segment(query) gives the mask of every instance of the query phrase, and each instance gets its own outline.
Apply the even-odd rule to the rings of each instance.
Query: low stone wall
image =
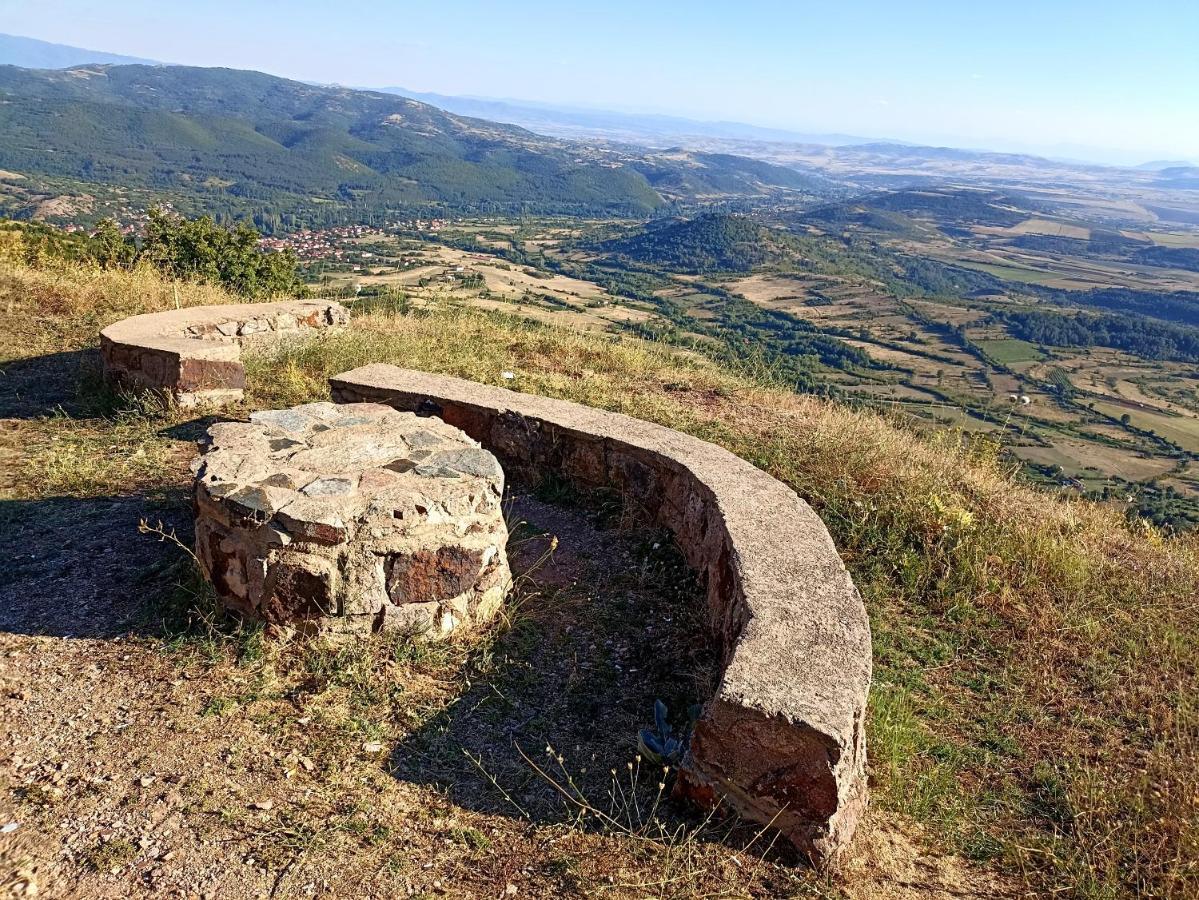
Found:
[[[681,790],[708,806],[722,801],[749,820],[778,828],[817,865],[826,863],[846,846],[867,801],[864,717],[871,672],[870,634],[864,606],[823,524],[810,507],[779,481],[721,448],[670,429],[614,413],[376,363],[330,379],[335,402],[370,401],[441,418],[467,433],[496,455],[507,471],[535,479],[555,471],[583,488],[615,488],[654,521],[672,530],[689,563],[706,579],[708,616],[722,648],[722,678],[716,693],[705,704],[681,772]]]
[[[341,305],[327,301],[288,301],[191,307],[135,316],[110,325],[101,332],[100,340],[105,380],[130,390],[159,392],[183,407],[203,403],[222,404],[242,398],[246,375],[240,357],[243,343],[276,339],[306,330],[344,324],[349,321],[349,312]]]

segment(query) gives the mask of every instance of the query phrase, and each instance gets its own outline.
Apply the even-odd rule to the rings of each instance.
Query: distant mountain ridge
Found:
[[[544,134],[565,138],[607,136],[623,133],[628,137],[667,139],[689,135],[741,140],[800,142],[834,146],[869,142],[871,138],[835,133],[806,133],[728,121],[706,121],[668,115],[627,113],[529,101],[460,96],[413,91],[400,87],[362,88],[361,89],[397,95],[424,102],[455,114],[525,127]],[[164,65],[159,61],[115,54],[14,35],[0,34],[0,65],[13,65],[24,68],[61,69],[90,64],[127,64]]]
[[[1134,168],[1142,170],[1154,172],[1160,172],[1172,169],[1196,167],[1196,163],[1184,160],[1155,160],[1140,164]]]
[[[321,206],[359,218],[425,203],[484,212],[644,215],[668,201],[820,191],[835,183],[787,168],[736,156],[674,152],[657,154],[592,147],[541,136],[511,125],[458,116],[421,102],[383,93],[311,85],[250,71],[166,66],[87,65],[57,71],[0,67],[0,169],[37,176],[169,192],[187,197],[203,209],[224,212],[270,211],[271,217]]]
[[[37,69],[59,69],[88,64],[129,64],[160,65],[158,61],[136,57],[126,56],[49,42],[23,36],[0,34],[0,65],[9,65]]]
[[[731,121],[711,121],[664,114],[631,113],[525,100],[453,95],[415,91],[393,86],[364,90],[397,95],[424,102],[455,114],[519,126],[544,135],[563,139],[630,143],[661,149],[675,145],[767,159],[768,154],[752,152],[746,145],[793,144],[860,148],[886,154],[885,148],[907,148],[929,158],[1001,162],[1042,161],[1084,166],[1106,165],[1152,172],[1196,165],[1194,160],[1153,160],[1136,166],[1097,161],[1084,148],[1039,151],[1031,153],[958,148],[832,132],[806,132]],[[88,64],[135,64],[164,65],[160,62],[54,43],[21,36],[0,34],[0,64],[31,68],[61,69]],[[1195,187],[1190,182],[1165,187]]]
[[[709,121],[669,115],[620,112],[527,101],[425,93],[392,86],[377,89],[426,102],[455,113],[518,125],[542,133],[567,138],[602,138],[612,140],[624,139],[632,142],[671,143],[682,137],[700,137],[721,139],[814,144],[834,146],[868,143],[872,138],[836,133],[807,133],[729,121]]]

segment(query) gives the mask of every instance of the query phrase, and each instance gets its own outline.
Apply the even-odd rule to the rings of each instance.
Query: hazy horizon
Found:
[[[199,7],[171,8],[144,0],[99,4],[85,0],[50,0],[37,4],[0,0],[4,31],[30,38],[177,64],[255,69],[299,80],[376,88],[400,86],[413,91],[734,122],[812,133],[831,133],[1126,164],[1162,159],[1199,161],[1199,59],[1187,42],[1199,29],[1199,8],[1177,2],[1138,7],[1134,16],[1124,9],[1065,0],[1051,8],[1021,0],[998,10],[963,9],[940,1],[901,11],[874,0],[847,10],[749,0],[732,11],[673,4],[641,7],[619,0],[598,11],[571,10],[539,0],[503,10],[474,0],[427,8],[346,0],[335,17],[314,0],[244,3],[216,0]]]

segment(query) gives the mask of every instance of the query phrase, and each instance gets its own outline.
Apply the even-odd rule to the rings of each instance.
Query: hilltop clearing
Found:
[[[14,577],[4,589],[5,819],[20,826],[2,838],[11,871],[34,869],[51,896],[215,891],[221,896],[420,893],[541,896],[1004,896],[1024,887],[1078,897],[1187,896],[1195,891],[1198,720],[1192,698],[1199,633],[1193,601],[1199,586],[1195,538],[1170,538],[1089,501],[1064,501],[1017,484],[990,444],[951,434],[928,440],[884,417],[774,388],[690,355],[631,339],[529,324],[513,317],[444,307],[362,314],[351,331],[249,359],[249,408],[275,407],[324,396],[327,375],[381,360],[616,409],[717,441],[787,482],[821,513],[868,603],[876,672],[868,728],[875,817],[861,838],[858,861],[828,883],[790,867],[768,839],[706,826],[667,802],[660,807],[666,832],[630,811],[630,792],[653,807],[658,775],[622,789],[625,830],[603,826],[556,796],[513,746],[556,768],[548,743],[596,804],[608,811],[609,767],[623,779],[641,713],[655,693],[679,704],[702,673],[702,648],[690,644],[689,589],[655,537],[621,529],[611,513],[582,520],[562,511],[553,484],[516,499],[526,579],[520,601],[481,649],[275,646],[255,631],[214,619],[179,547],[136,532],[140,517],[187,535],[187,443],[209,421],[116,398],[96,385],[89,360],[99,326],[139,310],[232,299],[213,287],[167,283],[151,273],[8,265],[0,273],[0,297],[23,328],[3,337],[3,528]],[[628,631],[629,610],[654,607],[678,624],[646,644]]]

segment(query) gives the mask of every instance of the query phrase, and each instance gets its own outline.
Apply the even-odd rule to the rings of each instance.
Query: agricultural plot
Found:
[[[792,320],[795,333],[780,334],[781,346],[801,346],[808,335],[820,335],[847,351],[844,364],[831,359],[820,368],[815,390],[831,390],[846,401],[907,417],[921,429],[947,428],[997,437],[1038,482],[1119,497],[1141,484],[1169,484],[1199,504],[1199,483],[1179,467],[1179,454],[1199,453],[1199,370],[1194,366],[1138,358],[1104,347],[1046,347],[1009,333],[1005,314],[1041,303],[1039,291],[1118,287],[1160,291],[1199,289],[1199,273],[1043,250],[1019,238],[1041,238],[1082,246],[1099,232],[1089,224],[1046,213],[1011,224],[943,233],[925,222],[879,239],[904,254],[995,276],[1009,289],[895,295],[882,275],[866,277],[834,266],[823,272],[764,262],[745,272],[676,272],[662,265],[614,266],[589,235],[628,234],[630,223],[590,223],[565,228],[560,222],[456,223],[445,244],[393,239],[394,250],[382,254],[378,236],[363,237],[358,245],[377,253],[356,271],[333,272],[326,281],[336,288],[356,284],[364,293],[395,288],[416,305],[455,304],[495,310],[579,330],[621,332],[635,326],[642,335],[679,342],[727,360]],[[1188,246],[1188,234],[1126,229],[1145,246]],[[817,349],[796,349],[816,365]],[[770,314],[753,326],[752,307]],[[778,364],[750,361],[766,372]]]
[[[1012,338],[1002,339],[982,339],[975,342],[987,356],[1004,365],[1043,360],[1046,356],[1038,347],[1026,341]]]
[[[1199,248],[1199,232],[1192,231],[1183,233],[1151,231],[1147,232],[1132,233],[1126,232],[1129,236],[1141,236],[1159,246],[1190,248]]]
[[[1051,220],[1039,218],[1031,218],[1006,230],[1010,234],[1040,234],[1053,236],[1074,238],[1086,240],[1091,237],[1091,229],[1087,227],[1073,223],[1057,220]]]
[[[401,291],[417,306],[437,301],[503,311],[538,321],[556,323],[583,330],[616,330],[625,324],[646,321],[651,315],[613,296],[591,282],[510,263],[485,253],[474,253],[439,244],[420,245],[419,249],[406,249],[396,241],[394,257],[372,252],[370,265],[331,274],[323,287],[333,291],[353,289],[369,294],[385,288]],[[382,234],[359,240],[375,247],[389,242]],[[487,235],[502,233],[489,224]]]
[[[1161,477],[1175,469],[1177,461],[1150,442],[1129,433],[1119,419],[1097,403],[1094,410],[1085,409],[1092,397],[1108,393],[1116,402],[1137,402],[1149,407],[1154,401],[1127,379],[1144,372],[1131,367],[1128,356],[1103,349],[1072,353],[1055,350],[1051,354],[1031,342],[1011,337],[1000,324],[980,326],[986,310],[945,302],[911,301],[901,305],[886,297],[849,294],[813,305],[808,301],[813,289],[808,279],[757,273],[729,285],[764,308],[779,309],[826,328],[850,329],[859,335],[844,342],[895,368],[897,381],[889,384],[860,383],[846,386],[847,395],[938,425],[973,432],[1002,433],[1016,459],[1061,473],[1063,477],[1096,491],[1113,478],[1134,482]],[[1168,415],[1145,419],[1156,433],[1185,447],[1190,438],[1188,425]],[[944,333],[928,327],[930,321],[961,329],[992,366],[950,342]],[[1063,377],[1085,395],[1078,404],[1063,401],[1055,389],[1054,377]],[[916,318],[904,314],[904,306],[915,313]],[[1117,371],[1114,388],[1106,387]]]
[[[1160,436],[1191,452],[1199,453],[1199,418],[1177,415],[1170,415],[1147,408],[1131,402],[1119,402],[1095,401],[1095,409],[1114,418],[1126,416],[1134,427]]]
[[[1067,290],[1086,290],[1115,287],[1154,291],[1199,291],[1199,273],[1177,268],[1141,264],[1125,259],[1090,258],[1045,250],[1035,250],[1012,245],[1004,241],[988,240],[984,249],[961,246],[938,246],[929,248],[929,254],[949,263],[985,273],[1010,282]]]
[[[1140,481],[1162,476],[1176,467],[1174,461],[1167,459],[1133,455],[1119,448],[1110,447],[1088,441],[1075,439],[1062,439],[1047,446],[1027,445],[1015,445],[1010,450],[1016,456],[1027,461],[1060,468],[1065,475],[1072,477],[1101,477],[1105,475],[1114,475],[1129,481]]]

